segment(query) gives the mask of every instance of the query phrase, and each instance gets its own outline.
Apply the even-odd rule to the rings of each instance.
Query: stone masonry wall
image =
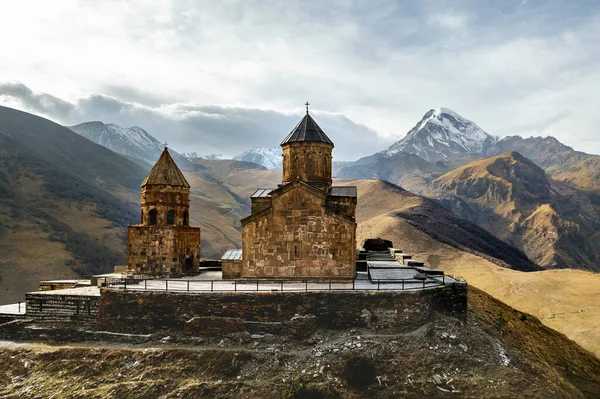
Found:
[[[35,321],[50,322],[86,322],[95,321],[98,314],[98,309],[100,298],[99,296],[65,295],[34,293],[26,294],[27,318],[31,318]]]
[[[150,225],[149,212],[153,209],[157,211],[157,225],[168,225],[167,220],[167,212],[171,210],[175,211],[174,225],[189,225],[189,189],[181,187],[176,187],[165,185],[151,185],[142,188],[141,203],[141,224],[146,226]]]
[[[221,265],[222,263],[222,279],[236,279],[241,277],[242,271],[242,260],[222,260]]]
[[[315,142],[294,142],[285,144],[282,148],[283,155],[282,164],[282,183],[288,183],[298,179],[305,181],[325,191],[331,186],[332,181],[331,177],[332,173],[332,151],[333,147],[331,144]]]
[[[419,291],[323,292],[293,293],[213,293],[185,294],[154,292],[128,292],[103,290],[100,303],[97,327],[102,330],[133,333],[147,333],[163,328],[178,330],[193,335],[224,335],[243,331],[260,332],[296,336],[308,336],[318,328],[337,329],[359,327],[382,331],[397,332],[413,329],[430,320],[436,311],[465,319],[467,310],[467,284],[455,284],[438,288]]]
[[[200,257],[200,228],[185,226],[128,226],[128,239],[127,260],[129,269],[141,274],[163,274],[180,275],[186,272],[198,272]]]
[[[324,211],[325,194],[319,195],[299,185],[273,198],[270,213],[245,223],[242,231],[243,255],[242,277],[335,278],[355,278],[356,225],[353,219]]]

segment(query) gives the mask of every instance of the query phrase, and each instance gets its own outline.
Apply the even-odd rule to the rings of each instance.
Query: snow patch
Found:
[[[282,168],[282,151],[280,147],[266,148],[260,147],[245,152],[233,158],[236,160],[251,162],[265,167],[270,170],[276,170]]]

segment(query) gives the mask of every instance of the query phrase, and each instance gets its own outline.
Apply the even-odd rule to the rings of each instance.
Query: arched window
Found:
[[[296,176],[297,177],[299,177],[299,160],[297,156],[295,159]]]
[[[187,226],[188,224],[189,226],[189,219],[188,212],[186,211],[184,211],[183,218],[183,225]]]
[[[166,224],[170,225],[174,225],[175,223],[175,211],[173,210],[169,210],[167,213],[167,219]]]
[[[140,222],[142,225],[144,222],[144,213],[142,209],[141,213],[141,217]]]
[[[156,225],[157,223],[157,213],[156,209],[153,209],[149,211],[149,225]]]

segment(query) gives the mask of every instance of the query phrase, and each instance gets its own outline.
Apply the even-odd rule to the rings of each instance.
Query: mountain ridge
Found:
[[[153,136],[141,127],[137,126],[126,128],[120,126],[112,123],[106,123],[99,121],[90,121],[67,127],[76,133],[112,151],[127,157],[143,161],[150,166],[158,159],[166,144],[159,141]],[[194,164],[185,156],[170,148],[170,154],[182,170],[194,170]]]
[[[535,262],[546,268],[569,268],[600,271],[597,265],[600,260],[600,245],[588,245],[588,240],[592,240],[594,236],[600,237],[600,224],[597,219],[600,209],[593,205],[589,210],[582,206],[578,198],[562,194],[548,178],[543,169],[517,152],[509,152],[499,155],[474,161],[445,174],[431,182],[430,187],[424,194],[436,200],[462,218],[483,227],[502,240],[523,250]]]

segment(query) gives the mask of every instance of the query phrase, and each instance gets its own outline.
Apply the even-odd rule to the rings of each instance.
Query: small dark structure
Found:
[[[372,238],[364,240],[363,249],[366,251],[387,251],[388,249],[393,247],[393,243],[389,240],[385,240],[381,238]]]

